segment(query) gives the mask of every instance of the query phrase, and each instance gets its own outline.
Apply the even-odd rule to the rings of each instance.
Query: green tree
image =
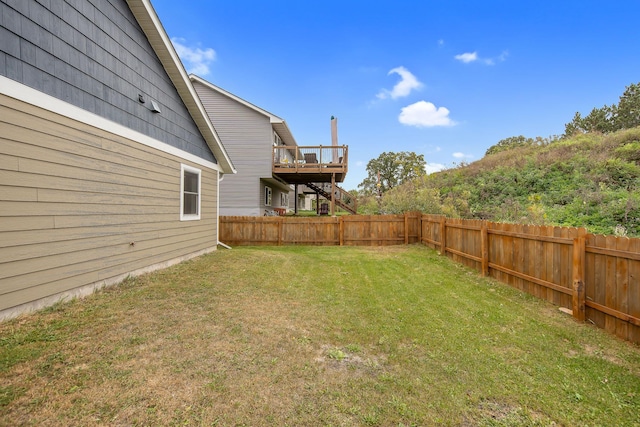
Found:
[[[440,194],[438,189],[425,187],[423,183],[419,178],[405,183],[394,188],[384,193],[381,202],[381,211],[390,214],[398,214],[406,212],[417,211],[432,214],[438,214],[442,213],[442,209],[440,199]]]
[[[628,129],[635,127],[640,126],[640,83],[636,84],[632,84],[626,88],[624,93],[620,98],[613,121],[615,130]]]
[[[607,133],[611,132],[615,130],[614,119],[617,107],[615,105],[609,106],[606,105],[601,108],[593,108],[591,112],[583,118],[580,113],[576,112],[572,121],[572,122],[565,124],[565,130],[564,137],[567,138],[578,133],[588,133],[592,132]]]
[[[422,154],[417,154],[414,152],[384,152],[378,157],[369,161],[366,167],[368,175],[358,186],[366,194],[382,194],[391,189],[403,183],[426,174],[425,168],[426,163]]]
[[[599,109],[595,107],[583,120],[587,132],[591,132],[608,133],[614,130],[613,118],[616,110],[616,105],[608,106],[606,105]]]
[[[588,115],[583,118],[579,112],[575,114],[573,120],[565,125],[565,132],[562,138],[568,138],[577,133],[588,133],[593,132],[608,133],[640,126],[640,83],[627,86],[617,105],[608,106],[606,105],[601,108],[594,108]]]
[[[489,155],[519,147],[534,145],[535,141],[531,138],[527,138],[522,135],[505,138],[501,140],[496,144],[492,146],[486,151],[485,155]]]
[[[571,122],[565,124],[565,131],[562,138],[569,138],[579,133],[585,133],[584,128],[582,122],[583,120],[580,113],[576,112]]]

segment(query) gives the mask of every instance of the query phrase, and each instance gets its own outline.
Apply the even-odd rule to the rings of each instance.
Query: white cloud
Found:
[[[471,53],[465,53],[457,55],[456,54],[454,58],[464,63],[468,63],[476,61],[478,58],[477,52],[473,52]]]
[[[417,90],[423,87],[423,84],[409,71],[405,67],[401,66],[389,71],[388,75],[397,74],[401,77],[401,80],[394,86],[392,90],[383,89],[375,96],[379,99],[385,99],[390,98],[395,99],[408,96],[413,90]]]
[[[182,61],[188,73],[192,73],[202,76],[208,75],[210,71],[209,67],[211,63],[215,61],[216,57],[216,52],[210,48],[203,49],[186,45],[186,40],[182,38],[172,38],[171,40],[177,53]]]
[[[449,118],[449,110],[443,106],[438,108],[432,103],[424,101],[420,101],[403,108],[402,108],[399,117],[400,123],[411,126],[422,127],[447,126],[455,125],[455,122]]]
[[[436,163],[427,163],[425,167],[426,173],[429,174],[441,171],[442,170],[446,169],[446,166],[442,164]]]
[[[495,65],[496,62],[501,62],[505,61],[508,55],[508,51],[504,50],[499,56],[492,58],[482,58],[478,56],[477,52],[459,54],[454,56],[455,59],[460,61],[464,63],[478,62],[483,63],[486,65]]]
[[[474,156],[469,154],[465,154],[461,152],[456,152],[452,154],[454,158],[461,159],[469,159],[474,157]]]

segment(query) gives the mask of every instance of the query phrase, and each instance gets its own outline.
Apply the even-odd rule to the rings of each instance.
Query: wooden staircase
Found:
[[[306,183],[306,186],[315,191],[327,200],[332,201],[339,207],[352,214],[357,214],[357,203],[355,197],[337,185],[335,186],[336,192],[336,196],[334,201],[331,193],[331,185],[329,184]]]

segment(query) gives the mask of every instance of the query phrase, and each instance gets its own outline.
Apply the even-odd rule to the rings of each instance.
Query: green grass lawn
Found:
[[[349,247],[275,247],[222,250],[159,272],[139,277],[94,295],[0,324],[0,425],[79,425],[360,426],[640,426],[640,348],[612,337],[590,325],[581,325],[549,304],[478,275],[421,246],[375,248]]]

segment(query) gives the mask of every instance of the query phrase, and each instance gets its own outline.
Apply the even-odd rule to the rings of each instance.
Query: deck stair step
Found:
[[[351,194],[337,185],[334,187],[336,188],[335,201],[331,192],[331,185],[329,184],[307,183],[306,185],[326,199],[330,201],[334,201],[336,205],[345,210],[353,214],[357,214],[356,198]]]

